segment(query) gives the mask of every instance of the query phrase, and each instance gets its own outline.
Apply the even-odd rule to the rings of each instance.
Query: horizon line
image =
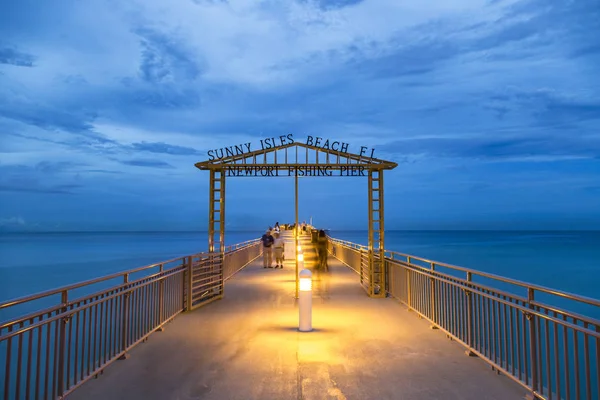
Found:
[[[47,233],[138,233],[208,233],[208,230],[0,230],[0,234],[24,234]],[[385,232],[475,232],[479,231],[484,232],[575,232],[600,232],[600,229],[510,229],[479,228],[481,229],[386,229]],[[337,229],[325,228],[324,230],[343,232],[367,232],[369,229]],[[231,229],[224,232],[257,232],[262,231],[262,229]]]

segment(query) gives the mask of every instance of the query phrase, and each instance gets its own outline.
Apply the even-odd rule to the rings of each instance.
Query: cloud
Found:
[[[381,146],[381,151],[385,153],[408,155],[424,155],[434,157],[468,158],[475,159],[533,159],[537,158],[544,159],[560,157],[586,158],[592,159],[600,155],[600,137],[580,138],[567,135],[558,135],[549,140],[547,137],[519,135],[519,136],[498,139],[492,137],[418,138],[394,141]]]
[[[54,185],[44,186],[35,184],[35,185],[30,182],[25,183],[16,182],[11,183],[0,183],[0,191],[7,192],[39,193],[54,194],[74,194],[73,189],[76,189],[82,187],[82,185],[72,184]]]
[[[133,143],[131,146],[133,150],[174,155],[197,155],[201,153],[195,149],[187,147],[167,144],[168,143],[156,142],[142,142],[140,143]]]
[[[135,31],[142,38],[141,42],[142,52],[140,71],[142,79],[150,83],[161,83],[174,82],[180,80],[187,81],[196,79],[201,72],[201,68],[194,59],[194,55],[184,48],[184,40],[173,37],[153,29],[147,28],[141,28]]]
[[[23,67],[33,67],[34,65],[35,57],[29,54],[21,52],[17,50],[10,48],[0,48],[0,64],[6,64]]]
[[[126,165],[142,167],[159,168],[174,168],[173,166],[163,161],[159,160],[148,160],[139,159],[135,160],[128,160],[120,161],[121,163]]]
[[[1,227],[12,226],[22,226],[27,225],[25,221],[22,217],[18,216],[14,216],[12,217],[4,218],[0,218],[0,225]]]
[[[67,161],[42,161],[35,165],[35,169],[43,173],[54,173],[67,171],[82,167],[88,166],[86,164],[78,163]]]

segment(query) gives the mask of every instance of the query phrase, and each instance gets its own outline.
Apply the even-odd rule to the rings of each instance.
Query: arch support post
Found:
[[[384,213],[383,178],[383,169],[370,169],[368,177],[369,226],[368,249],[369,278],[368,295],[371,297],[386,297],[386,275],[384,251]]]
[[[212,273],[215,279],[217,279],[220,283],[218,295],[223,295],[224,285],[224,275],[223,266],[225,246],[224,238],[225,232],[225,174],[223,169],[210,169],[209,208],[208,246],[208,248]]]

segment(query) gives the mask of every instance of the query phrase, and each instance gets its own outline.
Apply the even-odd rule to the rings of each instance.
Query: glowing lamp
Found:
[[[299,331],[304,332],[312,331],[312,273],[307,269],[303,269],[299,274]]]
[[[302,251],[301,246],[302,245],[297,245],[297,251],[300,252]]]
[[[299,253],[297,256],[298,262],[303,262],[304,260],[303,253]]]
[[[305,269],[300,273],[299,286],[299,290],[302,291],[311,291],[312,289],[312,279],[310,275],[310,271],[309,271]],[[308,277],[303,277],[302,272],[306,272],[305,271],[309,272],[309,273]]]

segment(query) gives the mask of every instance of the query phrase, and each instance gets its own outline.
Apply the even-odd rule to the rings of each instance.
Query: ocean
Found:
[[[386,249],[495,274],[560,290],[595,298],[600,298],[600,232],[586,231],[536,232],[477,231],[386,231]],[[182,256],[205,251],[207,247],[207,234],[202,232],[130,232],[124,233],[38,233],[0,234],[0,302],[10,299]],[[330,231],[331,236],[361,244],[367,244],[367,231]],[[559,297],[557,305],[600,320],[598,307],[563,303]],[[229,232],[226,236],[226,245],[256,238],[263,232]],[[574,338],[559,330],[560,341],[559,352],[553,355],[564,367],[566,358],[561,350],[565,342],[571,352],[574,347]],[[28,303],[29,309],[18,309],[0,310],[0,322],[34,310]],[[569,363],[583,371],[586,366],[583,356],[584,347],[579,346],[579,356]],[[57,303],[60,298],[55,296],[54,300],[46,299],[35,307],[39,309]],[[543,337],[545,332],[558,332],[542,324],[538,336]],[[6,341],[0,344],[0,360],[7,351]],[[591,376],[595,376],[597,366],[593,363],[590,370]],[[590,354],[594,354],[597,344],[591,341]],[[590,393],[592,398],[597,394],[595,385]],[[554,363],[549,371],[554,375]],[[571,383],[575,379],[569,371]],[[504,289],[500,283],[496,288]]]
[[[600,231],[386,231],[385,245],[387,249],[470,268],[595,298],[600,297]],[[87,232],[80,233],[0,233],[0,301],[39,292],[44,290],[207,250],[207,232]],[[367,231],[330,231],[330,236],[363,244],[367,243]],[[247,231],[226,233],[226,245],[260,237],[261,232]]]

